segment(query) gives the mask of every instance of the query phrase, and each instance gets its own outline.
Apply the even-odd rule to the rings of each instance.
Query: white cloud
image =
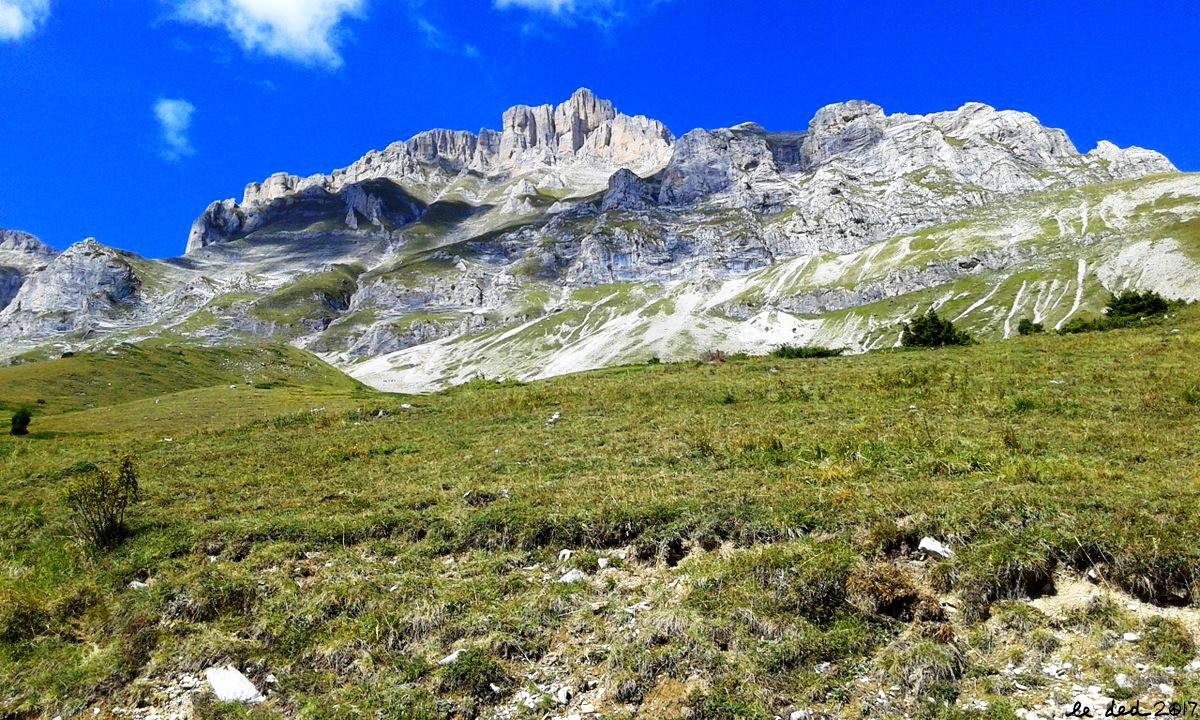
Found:
[[[189,137],[192,119],[196,109],[188,100],[160,98],[154,105],[154,113],[160,125],[161,143],[160,153],[164,160],[175,161],[195,153]]]
[[[569,25],[573,24],[578,20],[588,21],[609,29],[624,22],[635,18],[643,12],[652,10],[657,6],[671,0],[493,0],[493,6],[500,11],[515,8],[534,14],[548,16]]]
[[[323,65],[332,69],[343,64],[339,51],[339,25],[345,17],[360,14],[366,0],[175,0],[182,18],[196,23],[223,28],[248,51],[257,51],[310,65]]]
[[[520,7],[528,9],[549,12],[556,14],[564,11],[569,12],[574,12],[576,5],[575,0],[495,0],[496,7],[503,9],[509,7]]]
[[[0,40],[20,40],[30,34],[46,21],[50,10],[50,0],[0,0]]]

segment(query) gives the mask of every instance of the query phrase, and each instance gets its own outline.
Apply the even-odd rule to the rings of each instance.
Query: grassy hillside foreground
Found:
[[[1065,337],[1037,336],[956,349],[816,360],[740,359],[722,363],[624,367],[524,385],[478,382],[438,395],[409,398],[372,393],[299,353],[273,348],[236,351],[265,362],[261,381],[197,349],[128,349],[119,363],[91,356],[0,370],[0,404],[36,403],[31,437],[0,439],[0,716],[127,716],[380,717],[807,717],[1026,717],[1025,707],[1051,717],[1074,696],[1200,701],[1200,673],[1192,669],[1200,579],[1197,429],[1200,425],[1200,312],[1193,306],[1160,326]],[[114,550],[90,553],[76,542],[59,491],[79,462],[109,463],[123,451],[137,454],[143,495],[130,512],[132,534]],[[204,690],[204,669],[231,663],[268,696],[253,707],[215,703]],[[950,545],[954,559],[939,562],[916,549],[926,535]],[[171,352],[213,372],[169,374]],[[71,375],[68,363],[87,364],[89,387]]]

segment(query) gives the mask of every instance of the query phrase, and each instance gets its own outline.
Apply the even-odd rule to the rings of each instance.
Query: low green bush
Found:
[[[845,348],[829,348],[818,346],[804,347],[806,346],[781,345],[770,352],[772,357],[788,359],[827,358],[840,356],[845,352]]]
[[[1178,301],[1171,301],[1152,291],[1125,291],[1110,297],[1102,316],[1094,319],[1076,318],[1067,323],[1059,330],[1059,334],[1069,334],[1116,329],[1144,323],[1160,321]]]
[[[934,309],[930,308],[924,315],[920,315],[904,325],[901,341],[904,347],[936,347],[969,345],[974,343],[974,339],[967,333],[956,328],[951,321],[940,318]]]
[[[1026,336],[1034,334],[1038,334],[1044,332],[1044,327],[1042,323],[1037,323],[1027,318],[1023,318],[1018,324],[1017,328],[1019,335]]]
[[[1135,291],[1126,291],[1113,296],[1106,305],[1107,315],[1110,319],[1141,320],[1166,314],[1170,308],[1170,302],[1154,291],[1139,292]]]

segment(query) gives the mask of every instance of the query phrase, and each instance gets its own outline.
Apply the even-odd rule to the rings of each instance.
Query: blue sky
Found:
[[[1102,139],[1160,149],[1183,170],[1200,170],[1200,42],[1200,5],[1193,2],[850,2],[682,0],[0,0],[0,227],[28,230],[59,249],[86,237],[153,257],[181,254],[191,222],[212,200],[240,196],[245,184],[280,170],[305,175],[347,165],[366,152],[432,127],[495,128],[509,105],[560,102],[579,86],[589,86],[624,112],[662,119],[677,136],[695,127],[720,127],[752,119],[771,130],[805,129],[816,108],[853,97],[877,102],[889,112],[928,113],[974,101],[1031,112],[1048,125],[1065,128],[1082,152]]]

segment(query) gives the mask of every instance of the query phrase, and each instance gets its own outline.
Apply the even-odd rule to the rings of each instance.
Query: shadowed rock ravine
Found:
[[[772,131],[753,123],[674,135],[659,121],[623,114],[583,88],[559,106],[515,107],[503,113],[499,130],[433,130],[369,153],[343,169],[306,178],[280,173],[246,187],[241,198],[214,202],[194,221],[183,258],[151,261],[88,241],[57,255],[26,235],[6,232],[0,245],[0,346],[4,356],[88,348],[164,335],[220,344],[265,336],[308,349],[379,389],[425,391],[483,376],[527,379],[646,359],[687,359],[709,350],[762,352],[780,344],[833,346],[859,351],[895,345],[903,322],[933,306],[979,337],[1008,337],[1022,318],[1057,328],[1074,316],[1098,313],[1107,292],[1137,287],[1188,300],[1200,296],[1200,261],[1194,221],[1200,213],[1200,178],[1182,173],[1156,151],[1102,144],[1081,154],[1062,130],[1044,127],[1030,114],[975,104],[928,115],[887,114],[878,105],[856,100],[820,108],[804,130]]]

